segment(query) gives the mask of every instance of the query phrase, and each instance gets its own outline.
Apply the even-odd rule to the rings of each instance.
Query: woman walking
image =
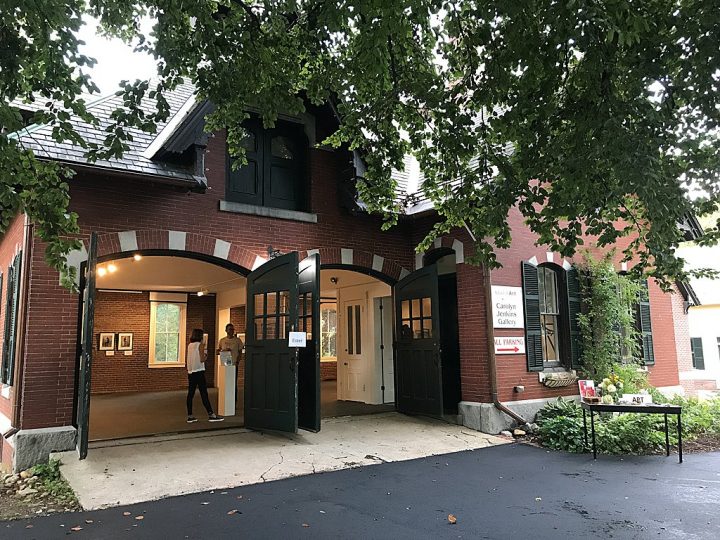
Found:
[[[225,420],[214,413],[209,400],[205,375],[205,368],[206,352],[202,343],[204,331],[201,329],[193,329],[187,350],[186,363],[188,374],[187,419],[187,423],[193,423],[199,420],[193,416],[192,410],[193,406],[193,401],[196,389],[199,389],[203,404],[209,416],[209,422],[216,422]]]

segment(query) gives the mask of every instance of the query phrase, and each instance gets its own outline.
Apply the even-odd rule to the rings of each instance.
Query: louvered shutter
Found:
[[[702,338],[691,338],[691,345],[693,368],[703,370],[705,369],[704,358],[704,354],[702,342]]]
[[[16,337],[17,321],[18,299],[19,299],[22,252],[18,252],[12,264],[8,269],[8,279],[6,295],[5,323],[4,332],[2,367],[2,382],[13,385]]]
[[[638,323],[638,330],[641,336],[641,348],[642,358],[645,365],[654,365],[655,363],[650,308],[648,284],[646,280],[643,285],[638,303],[637,319]]]
[[[567,294],[568,314],[568,338],[570,367],[575,368],[579,367],[582,354],[580,329],[578,320],[578,316],[581,312],[581,291],[578,270],[572,267],[566,271]]]
[[[527,366],[528,371],[542,371],[544,362],[543,358],[542,349],[540,315],[538,275],[537,268],[529,263],[522,262],[522,276],[524,300],[525,327]]]

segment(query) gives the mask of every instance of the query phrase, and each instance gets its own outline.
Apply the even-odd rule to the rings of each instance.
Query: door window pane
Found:
[[[409,319],[410,317],[410,301],[408,300],[403,300],[401,303],[402,319]]]
[[[422,309],[422,317],[424,318],[428,318],[432,316],[432,311],[431,300],[428,296],[427,298],[423,298],[421,303]]]
[[[352,306],[347,306],[347,338],[348,344],[347,353],[351,355],[354,354],[353,339],[353,330],[354,326],[353,323],[353,311]]]
[[[265,314],[265,309],[264,302],[265,294],[254,294],[254,312],[256,316]]]
[[[292,140],[290,138],[283,136],[277,136],[273,137],[272,136],[271,147],[272,156],[283,159],[293,159],[294,156]]]
[[[355,329],[356,333],[355,340],[356,354],[361,354],[361,321],[360,312],[361,308],[360,305],[355,305]]]
[[[420,307],[420,299],[413,299],[411,303],[411,317],[416,318],[420,317],[421,316]]]

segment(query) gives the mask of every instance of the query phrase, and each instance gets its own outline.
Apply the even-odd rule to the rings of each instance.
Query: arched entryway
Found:
[[[227,384],[228,370],[219,363],[215,350],[226,326],[220,314],[241,311],[245,304],[245,276],[249,270],[225,259],[204,253],[156,248],[104,254],[98,258],[95,271],[94,332],[93,359],[90,379],[89,440],[101,440],[201,430],[213,427],[239,427],[243,425],[242,393],[238,399],[226,399],[230,388],[235,391],[235,383]],[[187,371],[185,357],[188,340],[194,328],[203,329],[207,356],[205,371],[212,410],[225,416],[223,424],[209,424],[199,393],[195,398],[192,411],[200,421],[190,424],[186,422]],[[239,371],[242,375],[242,358]]]

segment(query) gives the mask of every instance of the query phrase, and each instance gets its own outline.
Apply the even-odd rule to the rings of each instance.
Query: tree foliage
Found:
[[[332,102],[343,122],[328,143],[362,151],[368,170],[358,185],[360,195],[371,211],[384,213],[389,227],[398,217],[391,168],[401,168],[404,154],[415,153],[425,174],[424,189],[441,217],[420,248],[428,247],[435,236],[465,225],[477,239],[474,260],[496,265],[494,250],[510,246],[511,232],[505,216],[516,204],[539,239],[564,255],[571,255],[584,243],[583,231],[598,245],[612,245],[622,235],[632,239],[624,257],[637,257],[639,269],[660,277],[682,275],[683,269],[673,250],[682,239],[677,224],[690,209],[706,214],[718,209],[720,158],[720,92],[720,11],[715,0],[604,0],[535,0],[521,3],[496,0],[345,0],[337,2],[314,0],[89,0],[87,9],[83,0],[5,1],[0,9],[0,39],[4,53],[0,58],[1,171],[6,179],[2,186],[3,224],[16,210],[28,211],[52,246],[50,261],[60,268],[62,252],[71,245],[63,239],[77,230],[75,217],[67,213],[67,170],[35,160],[7,134],[20,126],[20,117],[8,102],[37,95],[65,107],[43,106],[34,121],[54,122],[58,139],[76,138],[64,110],[89,118],[80,94],[94,89],[84,70],[92,61],[78,54],[75,34],[85,8],[101,20],[107,32],[122,37],[159,58],[156,111],[147,114],[136,106],[149,89],[146,81],[124,85],[127,109],[118,112],[104,148],[88,148],[90,158],[121,153],[127,124],[149,129],[168,114],[163,94],[185,77],[196,85],[199,95],[217,104],[207,123],[210,129],[226,128],[231,149],[241,154],[242,123],[249,104],[259,110],[266,125],[272,125],[280,112],[300,113],[307,103]],[[156,20],[152,36],[141,35],[139,21],[146,15]],[[686,192],[689,185],[702,186],[705,196],[691,203]],[[717,222],[704,241],[715,242],[719,236]]]

